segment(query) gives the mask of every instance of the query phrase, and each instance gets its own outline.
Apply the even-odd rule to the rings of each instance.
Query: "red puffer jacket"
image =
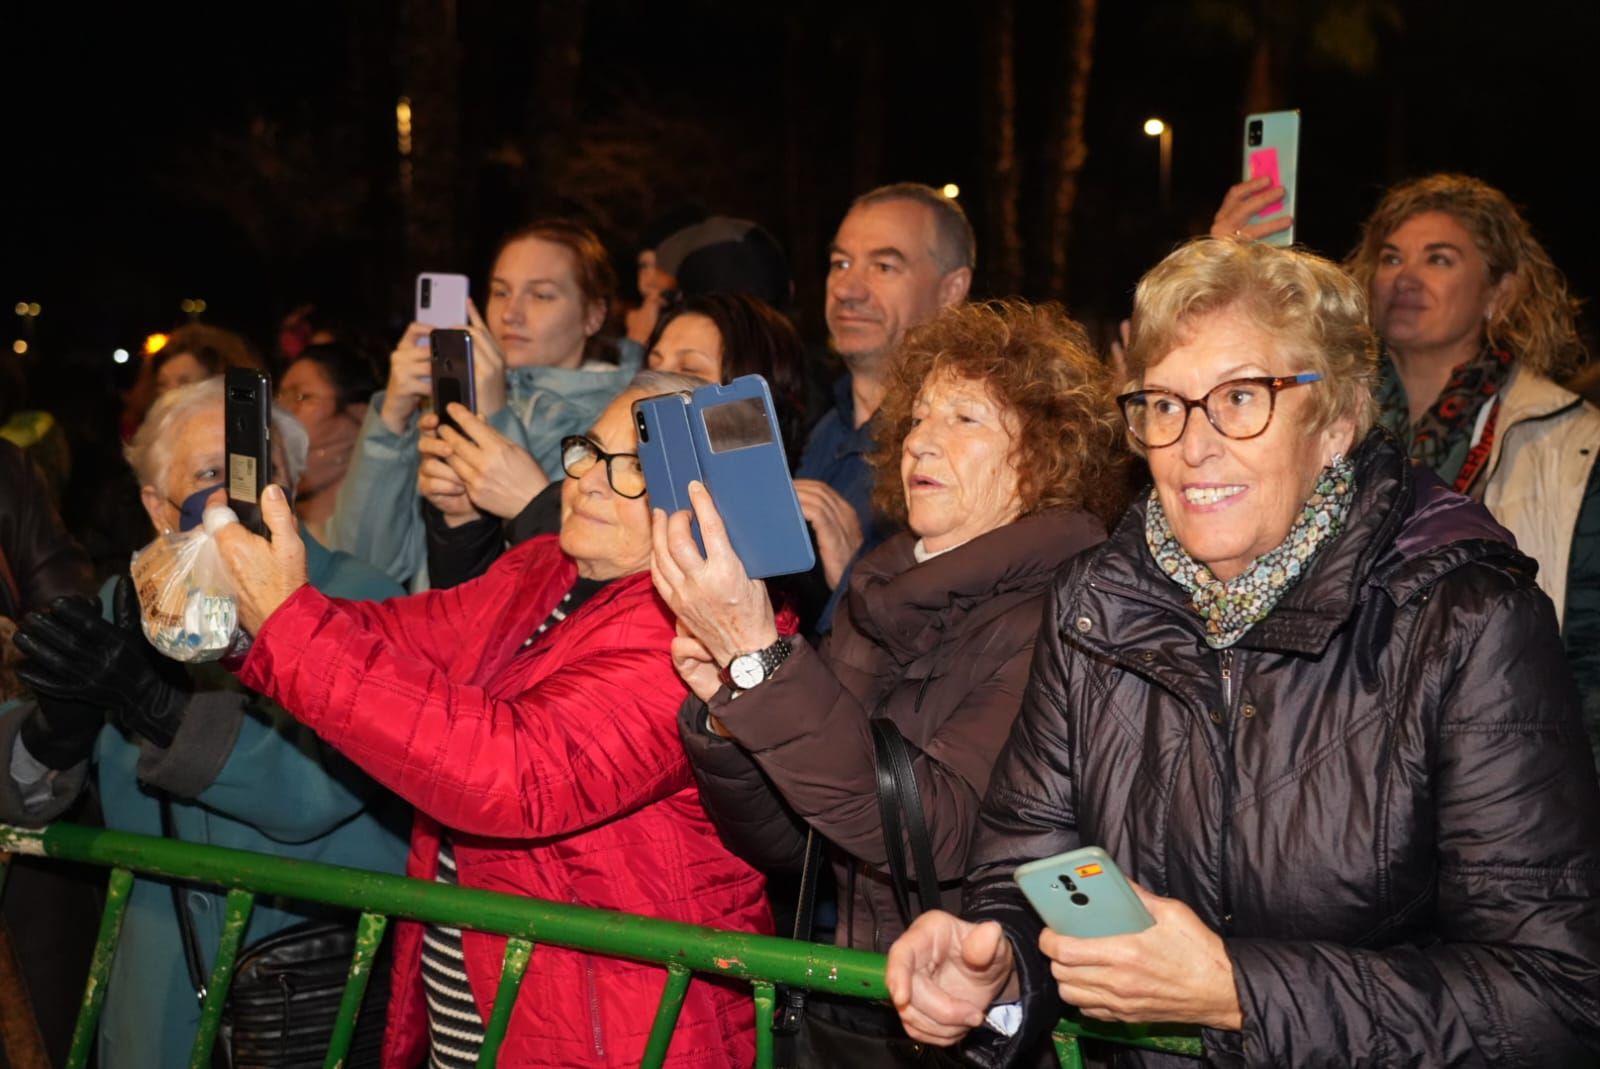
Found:
[[[426,880],[435,876],[440,828],[450,828],[462,885],[747,931],[771,931],[761,876],[726,850],[705,815],[676,732],[676,710],[685,692],[668,659],[674,623],[643,573],[617,580],[527,648],[522,648],[575,580],[575,565],[548,536],[515,547],[481,578],[458,587],[380,603],[344,603],[303,586],[267,620],[239,673],[244,683],[270,696],[418,809],[408,875]],[[498,1064],[505,1067],[638,1065],[665,977],[663,968],[540,946],[525,976]],[[753,1059],[753,1006],[747,989],[693,981],[670,1049],[668,1064],[686,1067],[748,1066]],[[390,1008],[384,1065],[409,1069],[425,1058],[427,1015],[420,969],[421,926],[407,922],[397,932],[394,995]],[[469,932],[463,936],[467,970],[480,1012],[489,1019],[505,938]]]

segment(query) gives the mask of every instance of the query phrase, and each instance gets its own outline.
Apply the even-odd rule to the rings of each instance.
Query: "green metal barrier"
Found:
[[[189,1063],[191,1069],[208,1067],[239,946],[257,894],[344,906],[360,914],[357,945],[324,1067],[342,1066],[376,951],[391,917],[472,929],[509,936],[497,993],[478,1066],[493,1067],[521,981],[537,943],[660,964],[669,972],[642,1063],[649,1068],[662,1065],[693,972],[750,981],[756,1005],[758,1068],[771,1067],[775,984],[873,1000],[886,1000],[883,955],[774,937],[713,929],[653,918],[222,848],[62,823],[34,831],[0,824],[0,888],[3,892],[8,852],[100,865],[112,870],[86,991],[74,1032],[66,1069],[80,1069],[88,1062],[134,874],[174,878],[228,889],[225,922]],[[1203,1052],[1196,1032],[1157,1032],[1144,1027],[1101,1024],[1075,1019],[1064,1019],[1055,1032],[1056,1050],[1065,1069],[1082,1069],[1081,1040],[1089,1039],[1198,1057]]]

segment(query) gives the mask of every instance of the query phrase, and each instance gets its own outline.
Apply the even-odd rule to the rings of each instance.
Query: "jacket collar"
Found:
[[[1302,580],[1287,592],[1271,613],[1242,637],[1236,647],[1319,655],[1355,610],[1368,586],[1380,587],[1397,605],[1428,586],[1449,570],[1484,556],[1517,557],[1513,539],[1481,506],[1445,487],[1431,472],[1414,468],[1387,432],[1375,428],[1355,450],[1356,496],[1345,531],[1323,548]],[[1186,593],[1162,573],[1151,558],[1143,536],[1148,499],[1142,496],[1117,528],[1090,568],[1088,586],[1169,610],[1202,642],[1202,624],[1189,606]],[[1102,644],[1122,630],[1108,619],[1097,636]],[[1092,628],[1078,640],[1094,641]]]
[[[927,561],[917,563],[912,552],[917,536],[902,531],[855,565],[850,582],[849,603],[855,628],[905,662],[923,654],[934,645],[935,633],[948,633],[968,612],[1013,593],[1037,594],[1045,589],[1062,563],[1105,538],[1101,521],[1083,511],[1050,508],[1021,518]]]

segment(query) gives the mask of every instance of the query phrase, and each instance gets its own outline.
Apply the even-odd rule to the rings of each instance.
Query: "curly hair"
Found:
[[[1369,325],[1364,293],[1338,265],[1304,250],[1275,247],[1264,243],[1206,237],[1184,243],[1143,276],[1136,288],[1126,364],[1129,391],[1141,389],[1145,373],[1186,341],[1197,322],[1207,316],[1237,308],[1276,342],[1294,369],[1322,373],[1323,381],[1313,386],[1305,432],[1313,435],[1341,419],[1351,419],[1358,442],[1374,423],[1377,409],[1370,389],[1377,362],[1377,342]]]
[[[900,470],[901,453],[912,426],[912,409],[925,382],[944,374],[982,384],[1014,421],[1013,456],[1018,470],[1021,516],[1056,506],[1089,510],[1111,525],[1126,503],[1125,453],[1108,370],[1093,350],[1082,327],[1053,302],[1036,306],[1014,299],[951,306],[930,323],[909,331],[899,347],[884,400],[877,411],[879,445],[871,459],[877,470],[873,501],[884,514],[902,524],[908,517]]]
[[[1488,265],[1491,283],[1509,274],[1516,277],[1510,300],[1504,301],[1484,327],[1488,343],[1513,355],[1523,366],[1552,378],[1561,378],[1586,360],[1586,352],[1575,322],[1579,303],[1570,293],[1567,282],[1512,201],[1501,191],[1471,176],[1441,173],[1402,182],[1389,189],[1364,224],[1359,242],[1346,259],[1346,267],[1369,294],[1384,242],[1407,220],[1425,212],[1445,212],[1466,228]]]

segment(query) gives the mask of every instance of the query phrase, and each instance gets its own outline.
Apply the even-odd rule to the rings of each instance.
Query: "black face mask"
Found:
[[[185,532],[202,525],[208,499],[218,490],[223,488],[226,484],[221,482],[198,490],[186,497],[181,504],[168,498],[167,502],[179,510],[180,517],[179,532]],[[294,506],[294,494],[285,489],[285,498],[292,512]]]

